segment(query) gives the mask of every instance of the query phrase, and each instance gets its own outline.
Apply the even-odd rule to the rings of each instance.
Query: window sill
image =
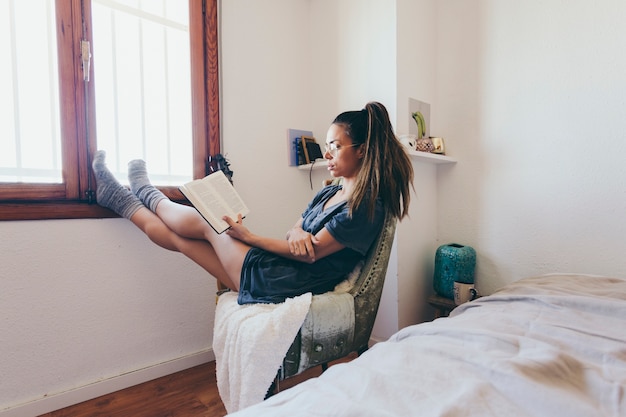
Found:
[[[0,203],[0,220],[38,220],[61,219],[92,218],[105,218],[118,217],[115,213],[96,204],[89,204],[85,202],[59,201],[57,202],[49,201],[51,202],[18,202]]]
[[[85,201],[57,200],[35,202],[31,201],[4,201],[0,202],[0,221],[21,220],[42,220],[65,219],[74,219],[115,218],[120,216],[110,210],[94,203],[90,204]],[[184,204],[189,204],[176,187],[164,187],[160,189],[172,200]]]

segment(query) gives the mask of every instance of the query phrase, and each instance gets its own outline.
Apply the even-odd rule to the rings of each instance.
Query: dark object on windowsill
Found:
[[[234,172],[230,168],[230,163],[225,158],[222,154],[219,153],[214,156],[210,155],[207,160],[206,170],[206,174],[208,175],[221,170],[225,174],[229,181],[233,184],[232,176],[234,176]]]

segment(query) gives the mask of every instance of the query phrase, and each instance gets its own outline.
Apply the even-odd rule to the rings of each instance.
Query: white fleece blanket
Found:
[[[218,390],[227,411],[231,413],[262,401],[275,377],[290,346],[293,342],[309,310],[312,297],[310,292],[278,304],[258,304],[238,305],[236,292],[226,292],[219,297],[216,311],[213,343],[213,347],[216,358],[216,371]]]

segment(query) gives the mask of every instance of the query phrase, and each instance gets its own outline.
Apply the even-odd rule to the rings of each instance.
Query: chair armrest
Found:
[[[319,364],[325,363],[338,357],[344,356],[350,353],[353,347],[355,315],[354,306],[354,297],[348,293],[340,293],[330,292],[313,296],[309,311],[301,328],[301,350],[299,368],[299,372]]]

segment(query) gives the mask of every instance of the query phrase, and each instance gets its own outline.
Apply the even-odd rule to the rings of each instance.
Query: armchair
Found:
[[[387,214],[380,234],[373,244],[365,258],[355,269],[345,281],[336,286],[333,291],[313,296],[309,310],[300,329],[288,350],[278,371],[274,382],[267,392],[266,398],[277,391],[278,382],[297,375],[320,364],[325,371],[329,362],[346,357],[353,352],[360,354],[368,349],[368,344],[378,310],[396,228],[396,219]],[[218,296],[228,289],[218,284]]]
[[[320,365],[324,371],[329,362],[346,356],[353,352],[360,354],[368,349],[368,343],[378,310],[396,227],[396,219],[387,215],[380,235],[372,246],[359,271],[355,271],[347,281],[337,286],[334,291],[313,296],[309,312],[299,332],[287,353],[275,382],[297,375],[310,368]]]

